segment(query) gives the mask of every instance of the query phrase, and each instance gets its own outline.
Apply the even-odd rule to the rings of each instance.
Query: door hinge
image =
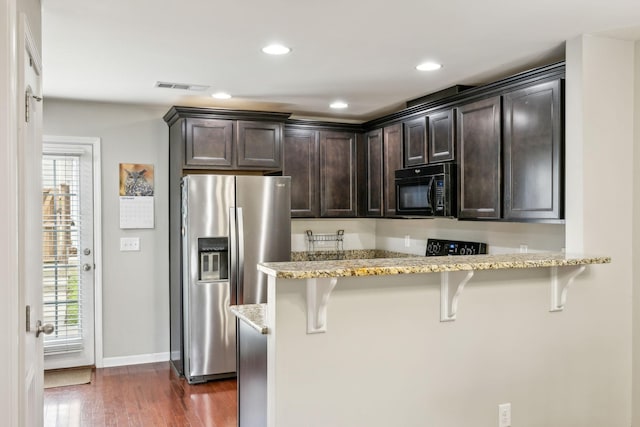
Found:
[[[27,87],[26,91],[25,92],[25,123],[29,123],[30,121],[30,100],[32,92],[31,87]]]
[[[30,112],[31,99],[33,99],[38,102],[42,101],[43,98],[39,96],[33,94],[31,87],[30,86],[26,88],[25,95],[25,123],[29,123],[30,121],[30,116],[31,110]]]
[[[30,305],[27,305],[26,308],[26,332],[30,332],[31,331],[30,324],[30,312],[31,310]]]

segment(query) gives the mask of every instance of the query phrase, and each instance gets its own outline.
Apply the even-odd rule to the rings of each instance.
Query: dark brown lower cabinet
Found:
[[[506,93],[503,98],[504,150],[504,219],[561,219],[563,215],[562,148],[563,144],[562,125],[561,80],[554,80]]]
[[[319,131],[320,204],[320,217],[357,217],[357,161],[356,157],[357,151],[356,146],[357,142],[356,133],[333,131]]]
[[[458,217],[462,219],[499,219],[501,215],[501,130],[500,97],[496,96],[460,106],[457,110],[457,130],[456,134],[459,152],[458,159],[459,163],[459,195],[458,204],[459,208]]]
[[[318,132],[314,130],[286,130],[284,140],[283,176],[291,176],[291,217],[318,217],[320,212],[319,207],[318,154]]]

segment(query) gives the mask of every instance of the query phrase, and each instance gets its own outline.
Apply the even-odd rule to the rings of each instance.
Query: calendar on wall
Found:
[[[120,228],[124,229],[143,228],[154,228],[154,166],[149,164],[141,164],[121,163],[119,172],[120,180],[120,186],[119,190],[120,198]]]

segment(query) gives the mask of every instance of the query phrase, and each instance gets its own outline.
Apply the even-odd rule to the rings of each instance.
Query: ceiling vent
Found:
[[[203,91],[209,88],[209,86],[192,84],[175,83],[169,82],[163,82],[157,81],[154,87],[162,88],[173,89],[193,91]]]

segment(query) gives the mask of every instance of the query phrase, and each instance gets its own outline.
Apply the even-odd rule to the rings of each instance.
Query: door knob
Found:
[[[83,263],[82,269],[85,271],[90,271],[92,268],[90,264],[86,263],[84,265]]]
[[[47,335],[51,334],[54,330],[55,329],[53,325],[52,324],[48,324],[42,325],[42,323],[39,319],[36,324],[37,327],[36,332],[36,337],[39,337],[40,334],[43,333]]]

